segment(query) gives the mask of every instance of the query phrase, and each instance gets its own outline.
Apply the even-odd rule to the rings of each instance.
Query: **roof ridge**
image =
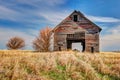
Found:
[[[54,32],[59,26],[59,25],[63,23],[67,20],[68,22],[67,18],[71,18],[69,17],[73,15],[73,13],[77,13],[87,20],[99,29],[99,33],[102,29],[100,27],[87,18],[82,12],[76,10],[75,9],[72,13],[59,23],[53,30]],[[79,26],[81,26],[79,24],[71,20],[71,21],[75,23]],[[85,29],[81,27],[81,28],[85,30]]]

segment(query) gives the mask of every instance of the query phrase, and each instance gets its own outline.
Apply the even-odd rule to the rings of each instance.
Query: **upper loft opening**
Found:
[[[58,27],[60,27],[61,24],[63,26],[63,23],[67,23],[67,24],[65,24],[65,27],[69,22],[71,22],[70,25],[74,27],[74,29],[77,29],[76,27],[80,26],[79,27],[85,28],[83,28],[88,30],[88,29],[91,29],[91,26],[95,28],[92,28],[95,31],[97,30],[97,32],[100,32],[102,29],[98,26],[87,18],[87,17],[84,16],[85,15],[80,12],[80,11],[77,11],[76,10],[70,14],[68,17],[63,20],[63,21],[61,21],[61,23],[56,26],[55,28],[53,29],[53,31],[57,30]],[[73,22],[71,22],[72,20]],[[71,23],[73,23],[71,24]],[[73,25],[73,24],[75,24]],[[91,25],[89,26],[89,25]],[[68,22],[68,23],[67,23]],[[74,23],[75,22],[75,23]],[[68,25],[69,26],[69,25]],[[75,25],[75,26],[74,25]],[[84,27],[85,26],[85,27]]]
[[[73,15],[73,21],[77,22],[78,20],[78,15]]]

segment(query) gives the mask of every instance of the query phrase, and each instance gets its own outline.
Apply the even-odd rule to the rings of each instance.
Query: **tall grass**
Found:
[[[41,53],[29,51],[0,51],[0,80],[120,80],[120,54],[118,53],[103,53],[97,54],[82,53],[70,51],[54,52]]]

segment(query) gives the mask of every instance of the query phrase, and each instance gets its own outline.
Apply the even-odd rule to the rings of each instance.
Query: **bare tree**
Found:
[[[14,37],[10,39],[6,45],[8,49],[19,49],[24,47],[25,46],[25,42],[22,38],[18,37]]]
[[[33,48],[37,51],[46,52],[51,50],[49,50],[50,46],[50,42],[51,32],[52,29],[48,27],[45,28],[41,30],[40,31],[39,35],[33,42]]]

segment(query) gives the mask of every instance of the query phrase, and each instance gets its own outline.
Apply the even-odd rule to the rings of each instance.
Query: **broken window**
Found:
[[[74,19],[73,19],[76,23],[78,20],[78,15],[74,15]]]

